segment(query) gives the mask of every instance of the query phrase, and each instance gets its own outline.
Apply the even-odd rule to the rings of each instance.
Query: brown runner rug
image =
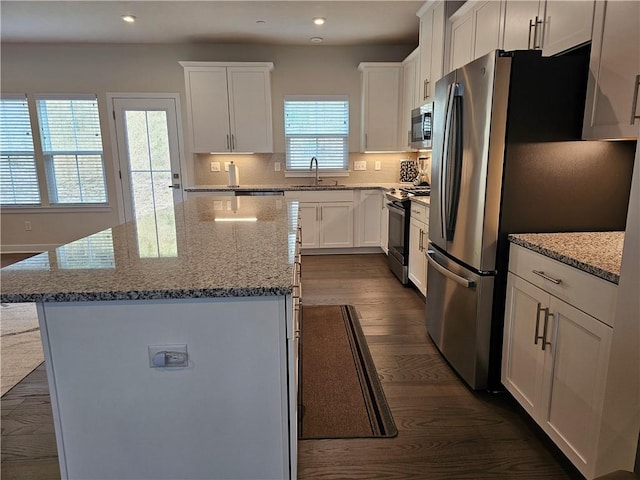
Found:
[[[360,324],[356,309],[349,305],[336,306],[303,306],[301,320],[301,331],[300,354],[301,359],[300,374],[301,378],[299,392],[300,418],[299,438],[306,439],[394,437],[397,432]]]

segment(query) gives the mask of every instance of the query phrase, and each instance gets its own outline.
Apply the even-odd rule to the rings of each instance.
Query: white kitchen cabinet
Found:
[[[416,93],[418,82],[418,57],[419,49],[416,49],[402,61],[402,81],[403,85],[402,92],[402,103],[400,115],[398,123],[399,127],[398,137],[400,150],[406,150],[410,149],[411,138],[411,111],[418,106],[417,100],[418,94]]]
[[[386,206],[387,200],[385,199],[382,203],[382,207],[380,211],[381,226],[380,247],[386,255],[388,253],[388,247],[389,211]]]
[[[471,61],[484,55],[493,50],[500,48],[500,40],[503,2],[495,1],[483,1],[479,2],[467,2],[452,18],[451,29],[450,64],[450,71],[460,67]]]
[[[537,49],[542,39],[542,31],[541,26],[544,15],[544,2],[537,1],[528,1],[526,0],[520,1],[509,0],[504,3],[504,28],[502,48],[507,51],[514,50],[518,50]]]
[[[544,56],[551,56],[576,46],[589,42],[592,38],[592,30],[595,0],[585,1],[565,1],[547,0],[545,4],[545,10],[543,30],[542,51]]]
[[[383,202],[383,193],[379,190],[360,190],[356,192],[357,199],[356,204],[355,214],[356,236],[354,246],[359,247],[379,247],[381,242],[381,217],[380,213]]]
[[[640,82],[640,1],[598,1],[596,5],[593,40],[591,49],[590,72],[588,83],[583,132],[583,138],[589,140],[620,139],[637,139],[638,125],[640,121],[640,108],[638,100],[638,90]]]
[[[592,37],[592,27],[595,0],[560,1],[554,0],[531,1],[505,0],[504,5],[504,32],[502,46],[503,50],[528,49],[541,49],[544,56],[551,56],[590,41]]]
[[[271,63],[179,62],[184,68],[188,115],[192,153],[227,152],[273,153],[273,142],[270,73],[273,67]]]
[[[298,200],[302,242],[302,249],[354,248],[354,190],[319,191],[296,191],[286,192],[286,198]]]
[[[615,305],[615,285],[518,246],[512,245],[508,279],[503,344],[502,381],[507,389],[587,479],[594,477],[612,329],[606,322],[613,319],[611,305]]]
[[[418,98],[417,105],[432,101],[435,89],[435,82],[443,76],[444,66],[445,17],[445,1],[439,1],[432,4],[427,4],[421,9],[417,13],[420,19],[419,42],[419,58],[418,65],[419,71],[417,89]]]
[[[429,210],[425,205],[411,201],[409,243],[408,278],[422,294],[426,296],[427,284],[427,262],[425,252],[428,242],[428,236]]]
[[[360,151],[398,151],[398,119],[401,113],[401,91],[402,62],[379,62],[372,63],[359,63],[361,75],[362,109]]]

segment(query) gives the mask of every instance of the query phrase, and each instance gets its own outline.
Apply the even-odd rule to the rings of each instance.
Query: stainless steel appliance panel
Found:
[[[436,83],[436,101],[435,122],[438,127],[434,134],[432,178],[432,198],[430,224],[430,237],[434,243],[453,257],[480,271],[495,271],[495,250],[498,231],[498,220],[503,161],[510,58],[498,58],[495,51],[451,73]]]
[[[426,313],[427,331],[445,358],[470,387],[474,389],[487,389],[491,327],[491,317],[494,281],[495,277],[491,275],[482,276],[465,268],[439,252],[430,244],[427,254],[428,266],[428,299],[432,296],[441,300],[436,302],[428,300]]]
[[[408,284],[408,259],[407,255],[408,245],[407,212],[401,201],[395,201],[386,203],[386,206],[389,211],[388,228],[388,263],[390,269],[403,284]]]

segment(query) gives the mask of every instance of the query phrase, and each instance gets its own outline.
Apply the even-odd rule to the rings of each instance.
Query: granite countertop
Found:
[[[272,196],[236,197],[211,195],[192,199],[159,212],[157,226],[151,214],[109,229],[3,268],[0,272],[2,302],[46,302],[216,297],[263,296],[289,294],[292,290],[295,244],[299,203]]]
[[[574,233],[513,234],[509,236],[509,240],[514,243],[581,270],[616,284],[619,282],[619,278],[624,240],[624,232],[578,232]]]
[[[385,190],[393,188],[397,188],[399,184],[361,183],[342,184],[334,185],[328,181],[326,184],[313,185],[310,181],[309,183],[289,185],[243,185],[236,187],[231,187],[224,185],[197,185],[184,188],[188,192],[218,192],[271,191],[299,191],[316,190],[320,191],[335,190],[354,190],[377,189]]]

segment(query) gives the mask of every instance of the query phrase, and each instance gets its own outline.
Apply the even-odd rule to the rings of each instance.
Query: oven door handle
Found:
[[[466,288],[472,288],[476,286],[476,282],[472,280],[462,277],[452,272],[446,268],[436,261],[432,255],[436,252],[433,250],[428,250],[426,255],[428,263],[435,269],[443,275],[448,278],[452,280],[462,286]]]
[[[399,207],[392,203],[387,203],[386,205],[389,210],[394,212],[404,217],[406,212],[405,213],[405,209],[401,207]]]

